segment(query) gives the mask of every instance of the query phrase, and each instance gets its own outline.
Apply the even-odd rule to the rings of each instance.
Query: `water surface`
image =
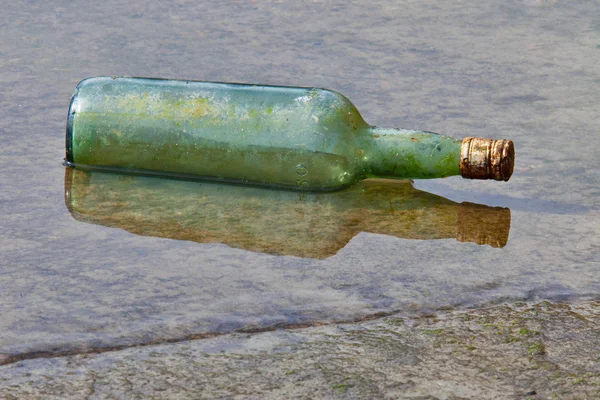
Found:
[[[420,2],[320,3],[239,2],[236,6],[180,1],[158,4],[118,1],[81,3],[56,1],[49,10],[43,2],[4,5],[0,25],[0,355],[145,343],[207,333],[359,319],[395,311],[405,313],[439,307],[472,306],[522,299],[571,300],[600,294],[600,109],[600,26],[598,2],[573,3],[524,1],[430,4]],[[74,205],[65,200],[64,131],[69,99],[78,80],[94,75],[123,75],[323,87],[337,90],[349,97],[372,125],[434,131],[459,137],[476,136],[513,139],[517,150],[515,173],[508,183],[469,181],[457,178],[396,184],[366,183],[367,201],[358,188],[326,198],[279,192],[159,181],[148,204],[131,208],[131,192],[113,192],[114,197]],[[160,213],[160,200],[175,185],[186,194],[178,202],[202,195],[179,216],[166,204]],[[91,194],[124,181],[97,177],[81,186]],[[461,237],[458,220],[464,207],[479,219]],[[480,233],[476,225],[505,226],[504,230]],[[146,180],[136,190],[148,190]]]

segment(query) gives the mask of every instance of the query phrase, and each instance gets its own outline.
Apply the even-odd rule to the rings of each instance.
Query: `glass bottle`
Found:
[[[205,182],[187,181],[82,170],[67,168],[65,175],[65,202],[71,214],[76,220],[125,230],[140,235],[208,243],[219,243],[256,252],[314,258],[325,258],[335,254],[360,232],[367,232],[417,240],[452,239],[497,247],[506,245],[510,231],[511,214],[509,209],[469,203],[457,203],[442,197],[415,189],[409,181],[370,179],[359,182],[346,190],[329,193],[311,193]]]
[[[457,175],[474,179],[508,180],[513,171],[514,147],[510,140],[467,138],[462,140],[429,132],[374,127],[366,123],[352,103],[341,94],[326,89],[251,85],[160,79],[95,77],[79,82],[71,102],[66,133],[66,165],[74,167],[115,170],[126,172],[238,182],[303,190],[324,191],[341,189],[368,177],[407,178],[436,178]]]

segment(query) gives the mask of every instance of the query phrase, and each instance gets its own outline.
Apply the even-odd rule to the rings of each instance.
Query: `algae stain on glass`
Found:
[[[461,140],[427,132],[379,128],[368,125],[350,101],[342,95],[331,90],[136,78],[100,78],[82,80],[73,97],[67,133],[67,163],[71,165],[214,179],[229,181],[238,181],[305,190],[334,190],[349,186],[366,177],[433,178],[460,174]]]

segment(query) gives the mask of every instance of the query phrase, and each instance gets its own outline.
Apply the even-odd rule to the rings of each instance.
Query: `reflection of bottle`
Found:
[[[409,239],[440,239],[451,238],[502,247],[507,243],[511,217],[510,209],[465,203],[458,204],[442,197],[417,190],[408,182],[385,180],[366,180],[344,191],[329,193],[304,193],[239,186],[123,175],[67,168],[65,179],[65,201],[73,217],[78,220],[123,229],[136,234],[208,243],[216,242],[253,251],[316,258],[324,258],[334,254],[359,232],[386,234]]]
[[[508,180],[513,171],[514,149],[512,141],[468,138],[461,140],[428,132],[379,128],[368,125],[348,99],[331,90],[135,78],[96,77],[85,80],[78,85],[70,106],[66,140],[66,165],[90,168],[106,168],[115,170],[244,182],[305,190],[333,190],[345,187],[367,177],[420,178],[434,178],[462,174],[465,178]]]

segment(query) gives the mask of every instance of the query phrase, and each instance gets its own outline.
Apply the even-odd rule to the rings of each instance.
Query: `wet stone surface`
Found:
[[[498,306],[468,311],[444,311],[418,317],[395,316],[365,323],[245,335],[237,334],[176,344],[136,348],[96,355],[22,361],[0,369],[0,395],[4,398],[87,399],[120,398],[125,392],[128,398],[184,399],[189,398],[325,398],[470,399],[591,399],[600,397],[600,360],[596,350],[600,344],[600,303],[584,302],[569,305],[540,302]]]
[[[528,301],[592,302],[600,292],[600,166],[597,155],[600,144],[600,28],[597,2],[524,1],[430,4],[421,2],[319,3],[241,2],[235,6],[181,1],[151,4],[113,0],[79,6],[63,1],[54,2],[51,10],[40,2],[5,4],[0,22],[0,98],[0,358],[6,385],[29,372],[14,369],[16,360],[52,376],[68,359],[33,359],[43,356],[90,352],[243,331],[257,331],[355,321],[386,315],[417,315],[451,307],[458,309]],[[97,175],[65,186],[64,133],[69,99],[78,81],[94,75],[125,75],[332,88],[349,97],[369,124],[440,132],[460,138],[468,136],[513,139],[516,147],[516,169],[509,183],[471,181],[458,178],[386,185],[376,193],[350,191],[320,198],[273,191],[222,189],[199,183],[197,201],[191,182],[157,183],[154,190],[130,177],[104,180]],[[577,358],[560,351],[553,360],[569,371],[578,366]],[[438,398],[471,397],[431,386],[429,394]],[[318,377],[333,397],[345,383]],[[514,380],[506,382],[512,394],[530,389]],[[459,353],[453,360],[456,376],[469,365],[460,363]],[[286,341],[288,333],[279,331],[261,336]],[[134,192],[108,190],[129,181]],[[251,341],[255,337],[235,336],[211,340]],[[594,371],[592,354],[583,355],[588,364],[581,371]],[[490,232],[480,226],[485,224],[505,227]],[[267,361],[276,356],[275,347],[267,348]],[[572,338],[564,336],[560,345],[568,347]],[[469,211],[465,231],[463,210]],[[162,205],[160,200],[181,194]],[[221,365],[237,365],[221,358]],[[308,355],[314,342],[306,342]]]

